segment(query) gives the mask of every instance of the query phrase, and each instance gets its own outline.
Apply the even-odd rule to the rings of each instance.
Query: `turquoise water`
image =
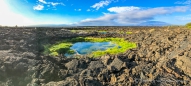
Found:
[[[112,47],[116,46],[116,44],[109,42],[76,42],[78,43],[74,43],[72,47],[69,48],[75,51],[75,53],[73,54],[67,54],[66,52],[65,56],[68,57],[70,57],[76,55],[84,55],[89,54],[95,51],[99,51],[99,50],[103,51],[109,48],[114,48]]]
[[[99,32],[102,34],[107,34],[107,32]]]

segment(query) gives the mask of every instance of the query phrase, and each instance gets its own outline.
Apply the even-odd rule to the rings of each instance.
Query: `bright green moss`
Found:
[[[54,45],[51,46],[47,49],[50,51],[50,55],[56,56],[60,54],[67,53],[71,54],[75,53],[73,49],[72,51],[70,48],[71,47],[73,43],[80,42],[111,42],[115,44],[116,44],[116,46],[112,48],[108,48],[107,50],[103,51],[96,51],[90,54],[89,55],[89,56],[94,57],[103,56],[101,55],[110,54],[117,54],[122,53],[129,49],[134,48],[136,48],[136,44],[131,42],[129,42],[125,40],[122,38],[101,38],[85,37],[79,37],[75,38],[66,40]]]
[[[72,45],[72,43],[62,43],[54,45],[49,48],[50,54],[50,55],[57,56],[62,53],[66,53],[69,52],[70,48]]]
[[[120,31],[120,34],[125,34],[125,32],[124,31]]]
[[[113,48],[110,48],[104,51],[99,51],[93,52],[91,56],[96,57],[101,56],[107,54],[117,54],[122,53],[129,49],[134,48],[136,48],[136,44],[134,43],[129,42],[124,40],[125,39],[119,39],[117,38],[110,41],[114,43],[118,45]]]
[[[70,51],[69,49],[66,53],[70,54],[74,54],[75,52],[75,51],[70,49]]]
[[[127,30],[126,34],[132,34],[132,32],[128,31]]]
[[[57,52],[52,52],[48,55],[54,56],[58,56],[60,54]]]
[[[188,22],[185,26],[189,29],[191,29],[191,21],[189,24]]]
[[[76,33],[78,31],[76,30],[71,30],[71,32]]]

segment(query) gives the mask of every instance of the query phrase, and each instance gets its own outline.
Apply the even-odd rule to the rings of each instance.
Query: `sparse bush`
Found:
[[[191,22],[189,23],[188,23],[184,26],[187,26],[185,27],[191,29]]]
[[[44,45],[44,50],[43,54],[49,54],[50,52],[49,47],[52,45],[48,44],[46,45]]]

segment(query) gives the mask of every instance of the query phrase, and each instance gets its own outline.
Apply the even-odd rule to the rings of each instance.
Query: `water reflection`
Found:
[[[73,45],[70,49],[74,50],[76,52],[74,54],[70,54],[66,53],[65,56],[67,57],[71,57],[75,55],[84,55],[92,53],[92,52],[100,50],[103,51],[109,48],[112,48],[117,45],[111,42],[78,42],[74,44]]]

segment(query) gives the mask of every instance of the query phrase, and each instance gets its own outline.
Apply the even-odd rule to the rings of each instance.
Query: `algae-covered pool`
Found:
[[[46,54],[53,55],[51,56],[56,56],[63,55],[67,57],[76,57],[76,55],[85,55],[91,57],[97,57],[108,54],[117,54],[122,53],[132,48],[136,48],[136,44],[128,41],[123,38],[102,38],[84,37],[76,37],[78,38],[67,39],[47,47],[44,48],[46,48],[45,50]]]
[[[70,48],[72,50],[74,50],[74,54],[69,54],[67,53],[63,54],[67,57],[71,57],[75,55],[83,55],[90,54],[96,51],[103,51],[109,49],[107,48],[112,48],[116,46],[117,46],[117,45],[111,42],[76,42],[78,43],[74,43]],[[120,46],[119,47],[120,49]]]

